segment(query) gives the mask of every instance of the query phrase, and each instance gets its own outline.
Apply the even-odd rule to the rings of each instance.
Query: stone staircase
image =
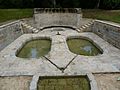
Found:
[[[90,21],[92,22],[88,22],[88,23],[83,25],[78,29],[76,30],[80,33],[81,32],[87,32],[91,31],[90,28],[92,25],[94,21]]]
[[[94,21],[91,21],[83,25],[79,28],[76,29],[76,31],[80,33],[83,32],[90,32],[91,31],[90,27],[91,27]],[[26,28],[28,32],[31,31],[31,33],[38,33],[40,30],[39,29],[28,24],[24,22],[21,22],[22,26]],[[24,31],[25,31],[25,30],[24,29]]]
[[[38,33],[39,31],[40,30],[32,26],[27,24],[28,23],[21,22],[21,25],[27,29],[29,29],[29,30],[33,32],[31,33]]]

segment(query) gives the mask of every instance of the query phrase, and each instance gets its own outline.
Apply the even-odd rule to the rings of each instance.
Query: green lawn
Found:
[[[27,18],[32,17],[33,13],[33,10],[31,9],[0,9],[0,23],[3,22],[11,20],[15,20],[23,18]]]
[[[120,10],[82,10],[83,12],[83,17],[88,18],[98,19],[103,20],[114,21],[112,22],[120,23]]]
[[[92,10],[86,9],[88,10],[83,9],[85,10],[82,10],[83,14],[83,17],[88,18],[98,19],[102,20],[106,20],[115,22],[120,23],[120,10],[98,10],[94,9]],[[23,18],[28,18],[33,16],[33,9],[0,9],[0,23],[3,22],[11,20],[15,20]]]

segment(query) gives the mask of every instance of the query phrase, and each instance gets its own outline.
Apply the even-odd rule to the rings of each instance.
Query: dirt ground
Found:
[[[20,76],[16,77],[0,77],[0,90],[29,90],[29,86],[32,79],[32,77],[26,76]]]
[[[99,90],[120,90],[120,81],[116,80],[120,77],[120,74],[94,74],[96,80],[98,85]]]

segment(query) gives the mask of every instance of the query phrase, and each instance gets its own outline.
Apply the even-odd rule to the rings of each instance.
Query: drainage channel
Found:
[[[67,70],[67,68],[78,55],[75,55],[77,56],[73,56],[75,57],[71,60],[70,61],[65,67],[59,67],[48,58],[46,56],[42,56],[47,60],[57,68],[58,68],[63,74],[66,68]]]

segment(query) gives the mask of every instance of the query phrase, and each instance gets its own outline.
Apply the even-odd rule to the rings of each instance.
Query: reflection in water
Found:
[[[36,48],[31,48],[31,58],[37,58],[38,54],[37,56],[38,52]]]
[[[34,40],[30,41],[24,45],[22,49],[18,52],[17,57],[26,58],[38,58],[45,55],[50,51],[51,45],[51,40],[42,39],[40,40]]]
[[[89,53],[91,54],[92,52],[92,47],[90,46],[84,46],[83,49],[84,50]]]
[[[71,52],[75,53],[75,54],[89,56],[94,56],[99,54],[103,54],[102,53],[93,43],[86,39],[76,38],[72,39],[68,39],[67,42],[69,48]]]

